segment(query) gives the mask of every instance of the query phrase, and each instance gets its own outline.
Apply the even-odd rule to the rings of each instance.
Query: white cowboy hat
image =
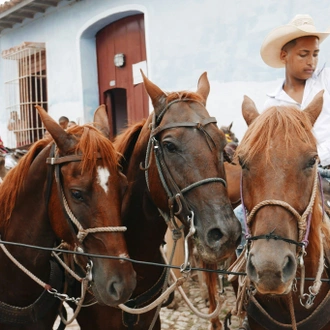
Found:
[[[260,53],[263,60],[266,64],[270,66],[276,68],[280,68],[285,66],[280,59],[280,55],[282,47],[287,43],[292,40],[300,37],[309,36],[315,36],[319,38],[319,44],[330,34],[330,29],[325,32],[318,32],[315,27],[313,20],[310,15],[297,15],[287,24],[279,27],[272,30],[265,38],[261,47]]]

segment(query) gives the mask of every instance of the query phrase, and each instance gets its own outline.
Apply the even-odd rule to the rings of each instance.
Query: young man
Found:
[[[330,123],[330,68],[321,67],[317,69],[319,49],[319,45],[330,34],[330,30],[323,32],[316,31],[313,20],[309,15],[296,15],[288,24],[279,27],[271,31],[266,37],[261,47],[260,53],[263,60],[267,65],[276,68],[285,68],[285,77],[284,81],[273,94],[268,94],[268,99],[265,104],[265,108],[272,106],[293,104],[303,110],[320,90],[324,89],[324,102],[322,111],[314,125],[313,132],[318,142],[318,152],[322,166],[330,166],[330,135],[329,131]]]
[[[69,120],[66,116],[61,116],[58,121],[60,126],[64,129],[66,130],[68,126]]]

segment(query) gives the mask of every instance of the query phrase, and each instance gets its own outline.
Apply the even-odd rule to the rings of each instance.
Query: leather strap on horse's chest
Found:
[[[55,303],[60,301],[56,299],[45,290],[44,290],[42,294],[38,297],[36,301],[30,305],[25,307],[13,306],[0,301],[0,323],[4,324],[13,325],[18,325],[31,324],[35,323],[46,315],[50,308],[52,308]],[[55,261],[51,261],[51,270],[49,282],[50,285],[58,290],[62,290],[63,280],[63,271]]]
[[[167,272],[168,271],[165,267],[160,277],[156,283],[148,290],[142,294],[132,299],[128,300],[125,304],[127,307],[134,308],[138,308],[142,307],[148,303],[160,293],[163,287]],[[122,311],[122,321],[125,326],[129,329],[133,329],[133,325],[134,327],[139,321],[139,315],[137,314],[132,314]]]
[[[297,329],[302,330],[323,329],[323,327],[330,323],[330,289],[327,294],[323,300],[318,306],[311,314],[301,321],[297,322]],[[259,303],[254,296],[250,296],[249,302],[247,306],[247,312],[250,318],[268,330],[285,330],[292,329],[292,325],[279,322],[273,319],[263,308]]]

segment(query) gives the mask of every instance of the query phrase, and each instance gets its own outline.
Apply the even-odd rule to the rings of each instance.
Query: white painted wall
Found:
[[[93,112],[98,104],[95,40],[95,32],[128,13],[144,12],[145,16],[148,69],[149,78],[166,91],[196,88],[198,78],[206,70],[212,87],[208,102],[208,108],[212,116],[217,117],[219,125],[227,125],[234,121],[233,129],[241,140],[246,128],[240,112],[244,93],[252,98],[261,109],[268,91],[272,91],[282,78],[284,70],[268,68],[262,61],[259,54],[260,46],[267,33],[273,28],[288,22],[297,14],[310,14],[314,19],[316,27],[323,30],[329,27],[328,16],[330,5],[328,0],[298,0],[279,1],[275,0],[135,0],[95,0],[69,1],[63,0],[57,8],[51,8],[44,14],[38,14],[34,20],[28,19],[11,29],[4,30],[0,37],[0,51],[20,44],[24,41],[45,42],[47,51],[48,94],[49,112],[56,120],[63,114],[74,120],[91,121]],[[3,60],[0,58],[0,134],[6,144],[6,129],[7,115],[4,110],[4,101]],[[330,54],[330,41],[326,40],[321,48],[320,66]]]

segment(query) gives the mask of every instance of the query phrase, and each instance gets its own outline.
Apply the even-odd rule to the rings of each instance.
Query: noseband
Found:
[[[193,189],[202,185],[214,182],[221,182],[226,188],[227,184],[223,178],[213,177],[200,180],[182,189],[180,189],[173,178],[165,160],[163,148],[157,137],[158,134],[163,131],[168,129],[182,127],[191,128],[195,128],[202,132],[205,137],[210,150],[212,150],[212,145],[215,146],[215,143],[212,138],[205,129],[208,124],[217,122],[213,116],[205,119],[200,122],[181,122],[169,123],[161,126],[160,124],[163,117],[172,104],[180,102],[194,102],[198,103],[204,107],[202,103],[192,99],[186,98],[184,99],[176,99],[166,105],[157,118],[154,111],[151,127],[150,137],[148,143],[144,167],[140,166],[145,172],[146,182],[149,190],[149,179],[148,170],[150,166],[152,150],[154,151],[157,169],[163,187],[166,192],[168,199],[168,203],[170,212],[169,217],[170,221],[177,227],[177,225],[174,219],[174,215],[178,215],[183,214],[181,221],[188,228],[192,226],[191,221],[193,218],[193,212],[189,207],[184,194]],[[176,202],[178,209],[175,213],[174,208]]]
[[[316,196],[319,177],[317,173],[317,163],[315,169],[313,188],[309,203],[302,215],[299,214],[297,210],[288,203],[284,201],[271,199],[262,201],[255,206],[248,215],[244,202],[243,193],[243,180],[241,175],[240,191],[244,217],[244,222],[246,233],[245,235],[248,242],[253,240],[264,239],[270,239],[283,240],[289,243],[294,244],[298,246],[306,248],[308,244],[308,238],[310,229],[312,210],[315,200]],[[252,220],[255,216],[258,211],[265,206],[280,206],[284,208],[294,215],[297,220],[299,233],[298,237],[298,241],[291,240],[271,233],[266,235],[252,236],[249,230],[249,226]]]

